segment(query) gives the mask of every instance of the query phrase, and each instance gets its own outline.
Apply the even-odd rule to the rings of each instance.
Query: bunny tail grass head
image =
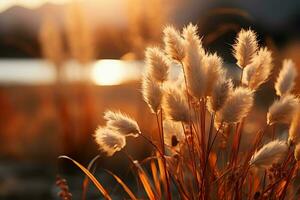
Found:
[[[237,65],[241,68],[243,68],[250,64],[258,48],[258,44],[256,34],[255,32],[249,29],[250,30],[246,30],[242,29],[238,34],[236,39],[236,43],[233,45],[234,51],[234,55],[237,61]]]
[[[270,125],[272,125],[276,123],[290,123],[291,120],[295,111],[296,110],[299,103],[297,98],[293,95],[286,95],[284,96],[278,100],[277,100],[271,105],[267,114],[267,123]]]
[[[99,127],[96,131],[94,136],[95,138],[96,143],[99,145],[99,149],[105,153],[108,155],[106,156],[112,156],[115,152],[119,151],[123,148],[124,148],[126,144],[126,137],[113,130],[107,127]]]
[[[282,96],[286,94],[289,94],[290,92],[293,88],[295,84],[295,79],[297,75],[297,71],[295,65],[295,64],[292,60],[288,59],[287,59],[283,61],[283,66],[280,72],[276,82],[275,85],[276,94],[280,96]]]
[[[247,88],[242,87],[238,87],[232,92],[222,108],[217,114],[218,121],[228,123],[235,123],[240,122],[243,118],[247,116],[247,115],[251,109],[253,104],[253,91]]]
[[[300,143],[300,107],[298,104],[297,109],[294,114],[292,120],[289,130],[289,134],[288,143],[291,144],[295,144]]]
[[[164,132],[164,140],[167,147],[174,149],[178,151],[179,151],[180,147],[184,142],[185,137],[184,134],[183,128],[180,122],[175,122],[171,120],[164,120],[163,124]]]
[[[212,89],[210,96],[208,98],[208,103],[207,101],[208,108],[211,113],[219,111],[222,108],[230,94],[231,94],[233,89],[233,85],[231,79],[227,79],[223,76],[221,76]]]
[[[294,156],[296,161],[300,161],[300,143],[298,143],[295,148],[294,152]]]
[[[272,56],[270,51],[266,48],[261,48],[253,58],[251,63],[244,68],[244,71],[242,79],[243,84],[247,85],[250,89],[255,90],[262,84],[267,81],[273,67],[272,60]]]
[[[165,91],[163,99],[163,105],[164,111],[165,111],[168,118],[174,120],[174,121],[187,122],[189,121],[189,111],[187,101],[182,91],[170,85],[168,85],[165,89]]]
[[[114,112],[109,110],[107,111],[106,111],[104,115],[104,119],[107,120],[106,124],[108,128],[109,128],[116,131],[122,135],[125,136],[131,136],[136,137],[141,133],[138,125],[137,122],[127,115],[120,112]]]
[[[142,82],[142,93],[144,100],[148,105],[153,113],[157,113],[159,110],[161,106],[162,96],[163,95],[162,92],[161,88],[158,82],[154,80],[150,77],[148,75],[144,75]]]
[[[184,45],[184,41],[180,34],[181,33],[172,26],[168,26],[163,30],[164,36],[163,40],[165,45],[165,52],[173,59],[181,62],[185,56]]]
[[[202,47],[201,41],[198,35],[197,31],[197,27],[191,24],[184,28],[183,32],[183,36],[185,40],[185,49],[186,55],[183,61],[184,68],[184,72],[186,77],[187,87],[189,93],[198,99],[202,98],[204,96],[206,88],[206,74],[205,67],[203,63],[203,58],[205,54],[204,50]]]
[[[164,82],[167,79],[170,66],[170,62],[166,55],[164,54],[162,50],[157,47],[149,47],[146,49],[145,56],[146,67],[147,73],[149,73],[156,81],[160,82]]]
[[[261,149],[256,152],[255,152],[250,161],[249,164],[255,166],[259,168],[267,168],[271,166],[272,164],[281,162],[286,155],[288,150],[288,146],[285,141],[276,140],[271,142],[270,142],[262,147]]]
[[[209,95],[212,91],[212,89],[217,82],[220,78],[220,77],[225,75],[222,68],[223,62],[221,57],[220,57],[216,54],[210,54],[205,56],[204,57],[203,62],[206,69],[206,95]]]

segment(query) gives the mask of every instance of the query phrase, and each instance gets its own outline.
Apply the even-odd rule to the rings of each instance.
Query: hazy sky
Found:
[[[0,12],[12,6],[16,5],[20,5],[32,8],[35,7],[39,6],[44,3],[46,2],[59,3],[61,4],[67,2],[71,0],[0,0]]]

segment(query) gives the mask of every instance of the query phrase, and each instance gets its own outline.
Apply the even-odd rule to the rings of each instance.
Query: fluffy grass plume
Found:
[[[280,72],[276,82],[275,85],[276,94],[280,96],[282,96],[286,94],[289,94],[293,88],[295,84],[295,79],[297,75],[297,71],[295,65],[295,64],[292,60],[288,59],[287,59],[283,61],[283,66]]]
[[[298,106],[294,115],[292,119],[292,120],[289,130],[289,136],[288,140],[289,144],[296,144],[300,142],[299,137],[300,139],[300,107]]]
[[[184,28],[183,32],[183,36],[185,40],[185,47],[186,55],[183,62],[184,66],[184,72],[186,77],[187,87],[189,93],[198,99],[202,98],[204,96],[206,88],[206,74],[205,67],[203,63],[203,58],[205,55],[205,53],[202,47],[201,41],[198,35],[197,31],[197,27],[191,24],[188,25],[188,26]]]
[[[180,34],[181,33],[172,26],[168,26],[163,30],[164,36],[163,40],[165,45],[165,51],[171,58],[180,62],[182,61],[185,56],[184,45],[184,41]]]
[[[281,162],[286,155],[288,150],[288,146],[285,141],[275,140],[276,141],[272,141],[262,147],[261,149],[254,153],[255,154],[251,157],[250,164],[260,168],[267,168],[271,166],[272,164]]]
[[[224,73],[222,67],[223,63],[222,58],[221,58],[216,54],[209,54],[204,57],[203,61],[206,71],[206,95],[208,96],[212,91],[212,89],[217,82],[220,78],[220,77],[224,75]]]
[[[163,105],[164,111],[165,111],[168,118],[174,120],[174,121],[187,122],[189,121],[189,110],[188,106],[187,101],[182,91],[170,85],[168,85],[165,89],[165,91],[163,99]]]
[[[142,93],[144,101],[147,103],[153,113],[158,113],[159,110],[161,106],[162,96],[162,91],[160,86],[157,82],[147,75],[144,75],[143,79],[142,80]]]
[[[99,127],[96,131],[94,135],[96,143],[99,145],[99,149],[105,153],[108,155],[106,156],[112,156],[115,152],[119,151],[123,148],[124,148],[126,144],[126,137],[113,130],[107,127]]]
[[[236,39],[236,43],[233,45],[234,51],[234,55],[237,61],[237,65],[241,68],[243,68],[250,64],[258,48],[258,44],[256,34],[255,32],[249,29],[250,30],[246,30],[242,29],[238,34]]]
[[[247,65],[244,69],[244,71],[242,79],[243,84],[247,85],[247,86],[253,90],[255,90],[262,84],[267,81],[273,67],[272,60],[272,56],[270,51],[266,48],[260,48],[253,58],[251,63]]]
[[[210,112],[216,112],[220,110],[222,108],[230,94],[231,94],[233,89],[233,85],[231,79],[226,79],[223,74],[216,82],[216,83],[212,89],[210,96],[209,95],[207,105]]]
[[[149,73],[154,79],[155,80],[159,82],[163,82],[167,80],[169,68],[170,68],[170,62],[167,57],[160,48],[156,47],[150,47],[146,49],[145,55],[146,63],[146,67],[147,73]]]
[[[290,123],[294,113],[299,103],[298,99],[293,95],[286,95],[284,96],[278,100],[277,100],[271,105],[267,114],[267,123],[270,125],[277,123]]]
[[[106,111],[104,115],[104,119],[107,120],[106,125],[111,129],[116,131],[121,134],[125,136],[131,136],[136,137],[141,133],[138,125],[137,122],[127,115],[120,112],[116,112],[109,110],[107,111]]]
[[[238,87],[232,92],[222,108],[217,114],[218,121],[228,123],[235,123],[239,122],[245,117],[246,117],[252,107],[253,103],[253,91],[247,88],[242,87]]]

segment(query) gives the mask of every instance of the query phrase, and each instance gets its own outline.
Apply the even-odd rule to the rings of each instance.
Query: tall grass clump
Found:
[[[215,53],[209,52],[203,47],[195,25],[190,24],[180,31],[171,26],[167,26],[163,32],[164,48],[150,47],[146,49],[146,69],[142,79],[142,95],[157,123],[157,130],[151,137],[142,132],[137,122],[132,118],[120,112],[106,111],[104,117],[107,125],[98,127],[94,136],[100,150],[110,157],[118,152],[124,154],[132,165],[136,176],[145,191],[141,193],[132,190],[126,182],[114,174],[110,173],[122,187],[127,194],[126,199],[233,199],[292,199],[297,198],[297,186],[295,182],[299,166],[296,162],[300,159],[299,126],[299,101],[297,96],[292,93],[296,75],[296,69],[292,60],[285,60],[274,87],[279,96],[269,108],[264,125],[255,132],[251,133],[252,140],[248,141],[247,146],[240,148],[245,128],[250,122],[249,113],[253,110],[255,94],[259,87],[269,79],[273,69],[272,54],[268,48],[259,46],[255,33],[251,30],[242,30],[238,33],[236,41],[233,47],[233,54],[236,59],[236,65],[241,71],[240,80],[234,85],[232,80],[228,76],[221,57]],[[123,150],[128,137],[143,137],[153,148],[152,156],[148,158],[150,168],[144,167],[144,163],[135,160]],[[69,157],[62,156],[73,161],[97,187],[104,198],[111,199],[109,192],[88,169]],[[177,81],[173,82],[169,79],[169,71],[173,64],[181,65],[182,70]],[[276,124],[283,124],[289,134],[286,140],[276,135]],[[155,141],[149,138],[157,138]]]

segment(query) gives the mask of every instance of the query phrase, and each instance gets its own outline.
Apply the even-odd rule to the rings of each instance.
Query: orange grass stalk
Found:
[[[234,47],[234,52],[238,65],[242,69],[241,84],[233,89],[232,80],[226,77],[221,58],[215,54],[207,54],[203,48],[195,26],[191,24],[184,28],[182,37],[175,28],[168,26],[164,32],[164,39],[165,47],[164,52],[160,49],[148,49],[146,55],[146,70],[142,82],[142,94],[151,111],[157,119],[158,133],[158,141],[153,141],[141,133],[138,125],[135,120],[122,113],[109,111],[105,113],[104,117],[107,121],[105,127],[101,127],[97,130],[95,139],[101,149],[109,156],[124,148],[127,136],[141,136],[155,148],[155,156],[149,157],[152,176],[148,176],[146,171],[140,164],[125,153],[136,170],[136,174],[142,184],[149,199],[171,199],[175,194],[183,199],[242,199],[263,198],[266,194],[273,198],[284,199],[291,190],[291,186],[296,168],[295,159],[299,160],[299,145],[296,132],[299,122],[299,113],[294,114],[299,105],[298,100],[291,92],[292,86],[286,87],[277,87],[289,89],[280,89],[280,99],[276,101],[270,106],[267,116],[267,125],[255,134],[253,143],[249,147],[244,156],[238,156],[241,137],[243,133],[243,124],[248,122],[244,120],[253,107],[254,93],[260,85],[267,81],[272,70],[272,61],[271,52],[262,46],[259,50],[255,33],[250,30],[240,32]],[[295,149],[284,140],[277,139],[265,144],[260,144],[266,139],[264,134],[271,125],[277,123],[288,123],[293,120],[289,131],[289,142],[297,144]],[[184,69],[179,83],[186,85],[180,87],[168,80],[169,63],[180,63]],[[133,200],[139,198],[128,186],[124,181],[111,174]],[[207,111],[211,112],[210,126],[206,128],[205,121]],[[232,148],[220,147],[220,140],[233,144]],[[264,174],[254,173],[253,167],[267,170]],[[288,73],[283,73],[282,78],[291,77],[289,73],[295,75],[291,69]],[[103,188],[98,185],[100,192],[104,193]],[[92,175],[84,171],[93,180]],[[231,137],[233,130],[235,135]],[[220,159],[223,153],[224,158]]]
[[[67,156],[59,156],[60,159],[66,159],[71,161],[78,167],[82,170],[83,173],[87,175],[97,188],[103,195],[106,200],[112,200],[112,199],[106,190],[94,176],[83,166],[79,163],[73,159]]]

